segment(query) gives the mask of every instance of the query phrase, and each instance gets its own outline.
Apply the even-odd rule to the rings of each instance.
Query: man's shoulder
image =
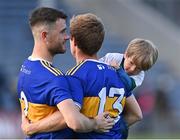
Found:
[[[98,61],[93,59],[87,59],[83,61],[76,65],[72,68],[67,71],[66,75],[74,75],[81,74],[82,75],[91,71]]]

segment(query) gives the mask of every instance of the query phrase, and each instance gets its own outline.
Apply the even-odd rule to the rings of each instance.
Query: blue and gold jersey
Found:
[[[92,118],[101,113],[106,111],[110,112],[110,116],[114,118],[116,123],[112,129],[107,133],[98,133],[94,132],[77,134],[78,138],[93,138],[97,139],[100,138],[109,139],[120,138],[122,137],[121,126],[121,122],[125,123],[124,122],[122,116],[122,112],[124,107],[126,98],[130,96],[132,94],[128,92],[127,92],[125,87],[124,85],[118,76],[115,69],[112,67],[106,64],[99,61],[89,59],[82,62],[67,72],[67,76],[69,81],[72,93],[74,100],[78,103],[81,108],[81,112],[85,115],[90,118]],[[79,90],[78,95],[77,94],[77,90],[78,92]]]
[[[17,90],[18,90],[18,95],[21,105],[22,112],[26,113],[25,114],[31,122],[35,122],[42,119],[58,110],[56,106],[57,104],[66,99],[72,98],[72,97],[69,91],[69,86],[65,77],[63,73],[59,70],[52,66],[49,62],[42,60],[30,60],[30,58],[23,63],[23,64],[20,71]],[[69,128],[62,130],[54,132],[46,133],[40,133],[32,135],[30,138],[36,139],[37,138],[49,139],[56,138],[71,138],[71,134],[72,132]]]

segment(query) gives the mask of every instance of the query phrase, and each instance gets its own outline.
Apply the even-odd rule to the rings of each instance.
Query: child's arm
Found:
[[[118,75],[122,78],[121,79],[125,84],[128,90],[128,91],[132,91],[135,87],[137,87],[141,85],[144,79],[144,71],[142,71],[138,74],[136,75],[130,76],[123,70],[122,69],[124,68],[120,68],[121,63],[123,58],[123,54],[119,53],[108,53],[103,57],[99,59],[99,61],[103,62],[112,66],[117,69],[117,71]]]
[[[119,67],[121,63],[123,58],[123,54],[117,53],[107,53],[107,54],[99,59],[99,61],[103,62],[109,65],[111,65],[114,61]]]
[[[144,71],[142,71],[138,74],[136,75],[130,76],[125,72],[123,68],[119,67],[121,68],[117,69],[117,72],[121,80],[122,80],[126,87],[128,91],[131,91],[135,88],[141,85],[144,79],[144,75],[145,75]]]
[[[121,79],[125,86],[128,92],[132,91],[136,86],[135,80],[126,73],[122,67],[120,67],[117,71],[119,78]]]

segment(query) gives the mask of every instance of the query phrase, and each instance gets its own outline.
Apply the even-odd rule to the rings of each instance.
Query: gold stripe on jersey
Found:
[[[66,75],[70,75],[71,71],[73,71],[76,67],[75,65],[73,68],[69,69],[66,73]]]
[[[57,73],[59,74],[57,75],[63,75],[63,73],[61,71],[54,67],[48,62],[46,62],[46,65],[51,69]]]
[[[67,75],[72,75],[86,62],[84,61],[81,62],[75,66],[67,72]]]
[[[121,102],[123,108],[124,108],[126,99],[126,97],[123,97],[122,101]]]
[[[82,113],[86,116],[92,118],[96,116],[98,112],[100,101],[99,97],[84,97],[83,101],[82,110],[81,108],[81,113]]]
[[[55,68],[54,68],[56,71],[60,73],[60,75],[64,75],[63,72],[62,73],[59,69]]]
[[[107,111],[111,114],[108,114],[112,117],[117,117],[119,113],[120,112],[116,109],[113,109],[113,105],[117,99],[119,97],[115,97],[111,98],[108,97],[106,98],[105,111]]]
[[[58,73],[55,72],[51,69],[50,69],[45,61],[40,61],[42,65],[52,73],[57,76],[58,76]]]
[[[118,98],[119,97],[112,97],[114,98],[110,97],[108,97],[106,98],[105,111],[108,111],[109,112],[111,117],[117,117],[119,113],[119,110],[113,108],[113,104],[115,103]],[[125,99],[126,99],[124,96],[120,103],[122,106],[122,110],[124,108],[125,104]]]
[[[54,67],[49,63],[48,62],[49,67],[58,73],[60,74],[58,75],[64,75],[60,70]]]
[[[94,118],[92,117],[94,117],[98,114],[98,110],[100,105],[100,98],[98,97],[84,97],[83,101],[83,105],[81,111],[82,113],[88,117]],[[109,112],[111,117],[117,117],[119,115],[119,111],[118,110],[113,108],[113,105],[116,101],[118,97],[106,97],[106,102],[105,106],[104,111],[108,111]],[[123,109],[125,104],[125,99],[127,98],[124,97],[121,102],[120,105],[121,103],[122,107]]]
[[[73,70],[74,72],[74,68],[75,70],[78,65],[77,65],[75,66],[66,72],[66,75],[70,75]]]
[[[42,65],[52,73],[57,76],[60,75],[64,75],[59,71],[57,71],[57,69],[51,66],[48,62],[42,60],[40,61]]]
[[[45,104],[40,104],[32,103],[28,102],[28,112],[27,116],[29,120],[33,122],[37,122],[37,121],[42,119],[52,114],[59,109],[55,106],[49,106]],[[22,113],[24,111],[25,105],[24,100],[22,100],[20,99]]]

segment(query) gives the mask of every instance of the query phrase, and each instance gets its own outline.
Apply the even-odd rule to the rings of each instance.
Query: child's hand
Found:
[[[116,69],[119,69],[120,67],[120,65],[115,61],[111,61],[109,64]]]

